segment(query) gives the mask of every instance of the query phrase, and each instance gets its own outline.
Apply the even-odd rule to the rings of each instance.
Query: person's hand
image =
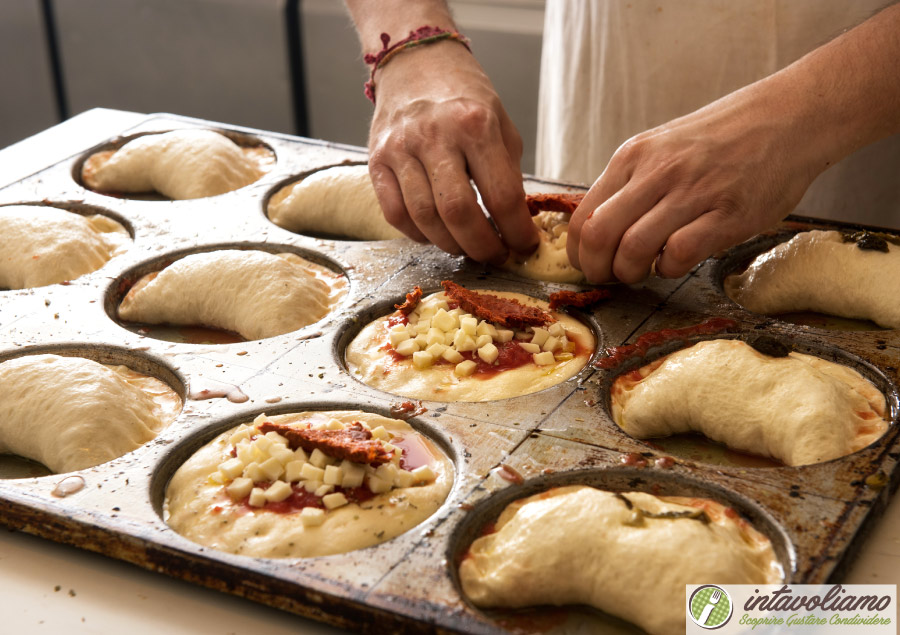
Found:
[[[811,166],[819,164],[792,126],[788,105],[757,97],[761,88],[753,85],[686,116],[633,137],[619,148],[577,209],[570,222],[567,245],[568,258],[593,284],[617,280],[626,283],[637,283],[648,275],[655,260],[658,275],[672,278],[684,275],[708,256],[743,241],[768,228],[791,212],[820,170]]]
[[[538,245],[537,231],[526,208],[520,165],[522,141],[485,73],[472,55],[459,42],[447,41],[422,46],[400,53],[375,74],[376,106],[369,137],[369,171],[386,220],[413,240],[430,241],[448,253],[465,254],[481,262],[503,263],[510,252],[530,252]],[[500,234],[492,227],[479,206],[469,178],[473,180]]]

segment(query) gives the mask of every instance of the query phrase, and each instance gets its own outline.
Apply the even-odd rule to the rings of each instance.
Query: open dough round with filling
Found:
[[[476,539],[458,567],[463,593],[477,606],[487,608],[516,608],[530,606],[584,604],[632,622],[650,633],[664,635],[685,631],[685,585],[713,581],[717,584],[777,584],[784,576],[769,540],[731,510],[709,499],[661,496],[637,492],[615,493],[584,486],[559,487],[509,504],[498,518],[494,532]],[[653,598],[652,611],[646,606],[649,597]]]
[[[778,459],[788,465],[806,465],[830,460],[856,452],[880,438],[887,430],[885,397],[878,389],[855,370],[814,356],[793,352],[784,357],[773,357],[759,352],[741,340],[722,339],[704,341],[666,356],[616,379],[610,392],[613,419],[627,433],[638,438],[654,438],[695,431],[737,450]]]
[[[98,192],[139,194],[155,192],[175,200],[193,199],[218,195],[241,188],[254,182],[269,170],[274,161],[273,153],[263,146],[241,147],[226,136],[210,130],[196,129],[184,129],[164,133],[143,135],[129,141],[117,150],[97,152],[87,158],[82,168],[82,180],[87,187]]]
[[[577,284],[584,281],[584,274],[570,263],[566,250],[568,226],[572,214],[563,212],[542,211],[531,217],[538,230],[540,241],[537,249],[531,254],[525,257],[510,256],[502,268],[531,279],[552,282]]]
[[[199,325],[233,331],[248,339],[261,339],[294,331],[322,319],[340,300],[347,291],[346,277],[291,253],[275,254],[253,250],[219,250],[190,255],[180,259],[162,270],[142,277],[129,291],[119,306],[118,313],[121,320],[151,324]]]
[[[435,293],[423,299],[407,317],[399,312],[378,319],[367,325],[347,347],[346,360],[351,373],[366,384],[387,392],[413,398],[440,401],[485,401],[508,398],[535,392],[563,382],[575,375],[586,365],[595,349],[595,339],[589,327],[565,314],[549,310],[547,303],[518,293],[486,291],[479,293],[517,302],[546,314],[551,321],[543,326],[510,328],[477,317],[462,308],[444,292]]]
[[[883,327],[900,329],[900,245],[871,235],[853,240],[839,232],[814,230],[797,234],[791,239],[758,256],[744,273],[728,276],[724,283],[725,291],[735,302],[756,313],[773,314],[807,310],[844,317],[870,320]]]
[[[54,472],[67,472],[95,466],[123,455],[150,441],[179,414],[182,404],[180,397],[165,383],[122,366],[107,366],[85,358],[41,354],[24,356],[0,362],[0,453],[15,454],[41,463]]]
[[[172,477],[166,492],[165,520],[174,530],[194,542],[229,553],[266,558],[300,558],[343,553],[385,542],[411,529],[432,515],[444,502],[452,486],[454,474],[452,463],[428,438],[415,431],[408,423],[358,411],[321,411],[268,417],[262,414],[255,421],[224,432],[194,454]]]
[[[100,268],[113,257],[125,251],[130,240],[128,232],[121,224],[106,216],[99,214],[85,216],[54,207],[30,205],[11,205],[0,207],[0,268],[0,288],[17,289],[39,287],[75,279]]]
[[[268,217],[277,225],[290,231],[302,233],[326,234],[362,240],[381,240],[403,238],[403,234],[385,220],[373,186],[366,165],[327,167],[281,189],[272,196],[268,204]]]

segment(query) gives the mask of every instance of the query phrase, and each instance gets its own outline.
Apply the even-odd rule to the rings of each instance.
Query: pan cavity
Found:
[[[35,346],[0,357],[0,461],[0,478],[24,478],[87,469],[125,455],[152,440],[177,417],[181,410],[185,393],[185,384],[179,375],[154,358],[123,349],[86,344]]]
[[[73,177],[81,186],[98,193],[119,198],[160,201],[206,198],[237,190],[256,182],[272,169],[276,160],[274,151],[256,137],[230,131],[191,128],[131,135],[108,142],[86,153],[74,166]]]
[[[602,378],[607,414],[622,431],[659,451],[696,462],[743,468],[801,466],[842,459],[880,441],[890,425],[898,419],[897,390],[877,368],[843,351],[799,339],[750,333],[709,339],[694,338],[651,349],[647,357],[625,361]]]
[[[166,341],[195,344],[226,344],[274,337],[309,327],[325,320],[346,297],[349,285],[347,277],[336,263],[317,253],[282,245],[234,243],[175,252],[144,263],[127,272],[110,286],[105,297],[105,308],[109,316],[125,328],[140,335]]]
[[[783,232],[774,236],[763,236],[732,249],[713,271],[714,283],[730,299],[751,312],[772,316],[782,321],[831,330],[870,331],[900,328],[900,277],[893,274],[900,268],[900,236],[884,232],[868,231],[831,231],[813,230],[796,233]]]
[[[0,206],[0,233],[3,237],[0,247],[0,290],[27,289],[71,281],[100,269],[111,259],[125,252],[132,242],[133,233],[129,223],[117,215],[101,208],[77,203],[45,203],[28,202]]]
[[[453,486],[456,472],[444,439],[430,436],[415,420],[407,422],[360,410],[347,410],[311,404],[308,411],[271,408],[268,413],[224,421],[173,448],[152,484],[155,505],[163,520],[175,531],[194,543],[229,553],[257,558],[303,558],[341,554],[386,542],[422,524],[443,505]]]
[[[465,602],[489,621],[503,625],[553,622],[579,627],[578,632],[644,632],[625,623],[634,623],[651,633],[678,632],[684,621],[684,587],[690,580],[726,577],[734,584],[775,584],[791,578],[797,557],[787,535],[764,508],[725,489],[676,473],[651,474],[632,468],[583,470],[540,477],[501,490],[475,504],[452,532],[447,553],[448,572]],[[654,611],[647,612],[643,598],[654,596]]]
[[[583,322],[571,314],[550,311],[546,302],[520,293],[478,289],[477,294],[505,301],[514,300],[534,315],[547,317],[542,326],[504,323],[502,319],[480,319],[443,290],[428,294],[412,308],[393,310],[403,302],[402,298],[380,304],[358,318],[355,323],[364,325],[361,330],[347,329],[338,342],[338,351],[349,374],[363,383],[385,392],[404,397],[444,402],[482,402],[516,397],[541,391],[569,380],[583,372],[596,349],[596,325]]]

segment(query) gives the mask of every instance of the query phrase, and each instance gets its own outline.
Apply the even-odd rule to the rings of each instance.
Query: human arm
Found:
[[[528,252],[535,248],[539,238],[526,207],[520,165],[523,143],[486,74],[469,51],[457,41],[446,40],[401,51],[375,73],[375,110],[369,134],[369,171],[386,220],[415,240],[432,242],[449,253],[465,253],[476,260],[500,264],[511,251]],[[396,42],[423,25],[456,31],[445,0],[346,0],[365,52],[376,52],[382,48],[381,33],[387,33]],[[499,236],[484,216],[469,181],[471,176],[499,231]]]
[[[655,260],[660,276],[681,277],[705,257],[748,238],[776,223],[793,210],[812,181],[825,169],[865,145],[900,131],[900,74],[896,63],[900,56],[900,5],[894,5],[778,72],[690,114],[633,137],[618,150],[571,219],[568,243],[568,257],[593,283],[617,279],[631,284],[646,276]]]

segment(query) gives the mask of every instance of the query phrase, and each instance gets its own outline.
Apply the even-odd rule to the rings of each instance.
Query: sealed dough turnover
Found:
[[[178,533],[195,542],[229,553],[266,558],[301,558],[342,553],[385,542],[419,524],[438,509],[450,491],[454,473],[452,463],[433,443],[405,422],[357,411],[301,412],[271,418],[261,414],[255,421],[224,432],[193,455],[175,474],[166,489],[165,520]]]
[[[423,299],[405,316],[402,311],[380,318],[366,326],[347,347],[346,358],[349,370],[363,382],[379,389],[403,396],[440,401],[488,401],[532,393],[563,382],[578,373],[586,364],[594,350],[595,341],[590,328],[570,316],[550,310],[546,302],[520,294],[505,292],[472,292],[465,292],[514,302],[547,317],[545,326],[509,326],[478,317],[444,292],[433,294]]]
[[[794,352],[781,358],[762,354],[741,340],[722,339],[699,342],[617,378],[612,387],[611,402],[614,421],[626,432],[638,438],[651,438],[696,431],[737,450],[776,458],[788,465],[804,465],[831,460],[860,450],[882,436],[887,428],[885,398],[877,388],[853,369],[817,357]]]
[[[888,328],[900,328],[900,246],[876,236],[864,234],[855,239],[836,231],[815,230],[801,233],[757,257],[745,272],[727,277],[724,284],[727,294],[735,301],[751,311],[764,314],[774,314],[807,310],[849,318],[866,319]]]
[[[784,577],[769,540],[731,510],[709,499],[655,496],[640,492],[614,493],[583,486],[560,487],[512,503],[499,515],[494,532],[476,539],[460,564],[459,574],[463,592],[475,605],[486,608],[584,604],[635,623],[650,633],[664,635],[685,631],[685,585],[715,580],[717,584],[776,584]],[[646,603],[653,597],[652,610]]]
[[[219,250],[189,255],[175,262],[159,272],[149,274],[140,279],[125,296],[119,307],[119,317],[126,321],[154,324],[200,325],[233,331],[248,339],[259,339],[278,335],[299,329],[323,318],[346,292],[347,284],[343,276],[291,253],[274,254],[252,250]]]
[[[145,193],[156,192],[172,199],[192,199],[217,195],[238,189],[256,181],[268,170],[274,158],[271,152],[262,146],[242,148],[225,136],[211,130],[187,129],[137,137],[114,151],[102,151],[89,156],[82,168],[82,179],[86,186],[98,192]]]
[[[366,165],[336,166],[318,171],[295,183],[286,186],[273,195],[268,205],[268,217],[276,224],[290,231],[326,234],[362,240],[378,240],[402,238],[403,234],[385,220],[373,186]]]
[[[41,354],[24,356],[0,363],[0,453],[14,454],[37,461],[56,472],[66,472],[95,466],[123,455],[151,440],[178,415],[181,408],[181,398],[165,383],[122,366],[106,366],[85,358]]]
[[[0,262],[0,288],[19,289],[44,286],[74,279],[98,269],[113,257],[126,249],[131,237],[121,224],[104,215],[83,215],[48,206],[24,205],[0,206]]]

